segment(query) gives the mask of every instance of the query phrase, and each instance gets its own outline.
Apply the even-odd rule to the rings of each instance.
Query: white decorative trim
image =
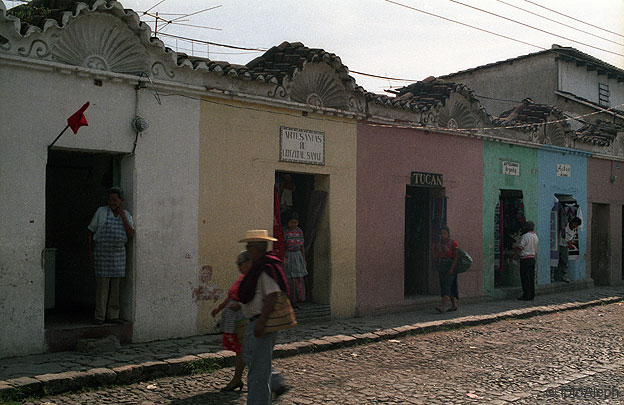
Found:
[[[108,14],[96,13],[77,18],[61,31],[59,37],[52,47],[51,52],[51,59],[67,64],[120,73],[137,75],[149,72],[148,55],[145,48],[135,34],[120,19]]]

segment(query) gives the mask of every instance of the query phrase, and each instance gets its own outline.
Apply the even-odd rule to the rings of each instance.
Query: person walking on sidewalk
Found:
[[[280,374],[272,370],[272,354],[278,332],[265,333],[264,328],[269,315],[272,312],[275,300],[279,292],[288,293],[287,281],[283,271],[280,259],[268,251],[268,242],[278,240],[269,236],[267,230],[251,230],[246,232],[246,237],[238,242],[246,242],[246,248],[252,261],[252,266],[241,282],[238,293],[239,300],[242,304],[243,314],[251,320],[244,338],[243,358],[248,368],[248,393],[247,404],[260,405],[272,403],[272,392],[278,397],[289,389]]]
[[[530,301],[534,299],[535,295],[535,268],[538,245],[539,240],[534,231],[535,224],[531,221],[529,221],[524,224],[522,237],[521,238],[520,243],[516,248],[514,255],[514,259],[520,258],[520,274],[523,292],[522,296],[517,299],[521,300]]]
[[[133,219],[129,212],[123,208],[123,190],[118,187],[112,187],[107,191],[108,197],[108,205],[98,208],[88,227],[88,237],[89,259],[94,264],[96,280],[96,299],[94,324],[101,325],[105,320],[114,323],[121,323],[119,316],[119,286],[121,278],[125,277],[126,255],[126,244],[128,240],[133,238],[135,234]]]
[[[457,275],[454,271],[458,261],[458,243],[450,238],[450,229],[444,225],[440,229],[440,242],[435,247],[435,257],[437,260],[437,268],[439,275],[441,294],[442,300],[440,306],[435,308],[438,312],[442,313],[446,311],[445,306],[450,297],[451,306],[447,311],[457,311],[457,305],[458,294]]]
[[[560,239],[558,250],[559,255],[557,273],[555,277],[555,281],[563,281],[569,284],[568,271],[569,245],[573,242],[577,234],[577,228],[582,224],[582,220],[578,217],[574,217],[565,227],[564,235]]]
[[[251,267],[251,260],[247,251],[242,251],[237,257],[236,263],[241,274],[229,290],[228,295],[220,304],[211,311],[211,314],[214,318],[223,309],[222,322],[223,340],[222,344],[225,349],[236,353],[235,364],[235,371],[232,379],[221,391],[225,392],[232,391],[237,389],[242,390],[243,385],[242,376],[245,366],[242,356],[242,350],[244,339],[240,339],[237,335],[237,322],[247,322],[241,310],[241,306],[238,300],[238,290],[241,282],[245,275]]]

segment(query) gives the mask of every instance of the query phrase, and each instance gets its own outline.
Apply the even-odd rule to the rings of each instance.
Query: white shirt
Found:
[[[98,208],[91,221],[87,228],[94,233],[93,240],[97,241],[100,233],[106,220],[109,215],[114,216],[109,206],[103,206]],[[134,228],[133,218],[127,210],[124,210],[127,219],[131,227]]]
[[[281,290],[277,282],[264,271],[263,271],[258,278],[255,294],[252,300],[246,304],[241,304],[242,310],[244,315],[249,318],[255,315],[261,315],[264,301],[264,297],[273,293],[281,291]]]
[[[537,251],[539,239],[533,230],[522,235],[519,247],[521,249],[520,256],[521,259],[535,258],[537,254]]]
[[[570,242],[574,240],[577,231],[575,227],[575,229],[571,229],[569,225],[570,224],[567,224],[565,230],[565,238],[560,238],[559,245],[562,246],[568,246]]]

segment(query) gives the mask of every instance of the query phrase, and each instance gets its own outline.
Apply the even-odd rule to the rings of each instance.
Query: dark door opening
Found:
[[[91,324],[93,317],[95,290],[95,278],[92,266],[88,258],[87,227],[97,208],[105,204],[106,190],[114,184],[114,178],[120,174],[115,168],[113,155],[57,151],[49,151],[46,173],[46,284],[46,307],[45,318],[46,328],[63,326],[68,324],[85,323]]]
[[[609,250],[609,205],[593,203],[592,208],[591,233],[591,277],[594,281],[595,285],[609,285],[610,255]]]
[[[444,195],[444,189],[440,187],[432,188],[407,185],[405,203],[405,243],[404,290],[404,296],[434,294],[437,287],[437,277],[431,277],[432,268],[431,255],[432,242],[437,241],[439,227],[446,224],[446,199]]]
[[[515,245],[519,243],[521,235],[521,229],[526,220],[524,212],[523,194],[521,190],[500,190],[499,201],[495,209],[494,218],[495,218],[494,263],[494,280],[496,288],[502,287],[515,286],[520,285],[519,273],[515,271],[515,265],[512,259]]]
[[[283,233],[287,231],[289,220],[294,213],[298,218],[298,226],[304,233],[305,268],[308,274],[303,278],[303,287],[305,293],[299,294],[300,302],[310,302],[321,303],[326,301],[322,291],[317,291],[313,286],[323,285],[327,276],[323,268],[327,266],[327,263],[315,263],[315,250],[319,245],[316,241],[325,236],[318,233],[324,213],[327,196],[327,192],[316,189],[315,185],[316,175],[285,172],[275,172],[275,186],[280,210],[279,221]]]

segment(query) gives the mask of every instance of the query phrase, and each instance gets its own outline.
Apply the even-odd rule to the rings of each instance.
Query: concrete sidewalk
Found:
[[[0,399],[47,395],[83,388],[137,382],[165,376],[190,374],[194,371],[233,365],[234,353],[221,349],[221,335],[203,335],[189,338],[125,345],[115,352],[96,353],[60,352],[0,359]],[[273,357],[291,356],[307,352],[329,350],[335,348],[416,334],[487,323],[510,318],[526,317],[611,303],[624,300],[624,287],[599,287],[595,288],[539,296],[532,302],[514,300],[492,301],[464,305],[456,312],[439,314],[431,308],[392,314],[303,324],[294,329],[280,332]]]

